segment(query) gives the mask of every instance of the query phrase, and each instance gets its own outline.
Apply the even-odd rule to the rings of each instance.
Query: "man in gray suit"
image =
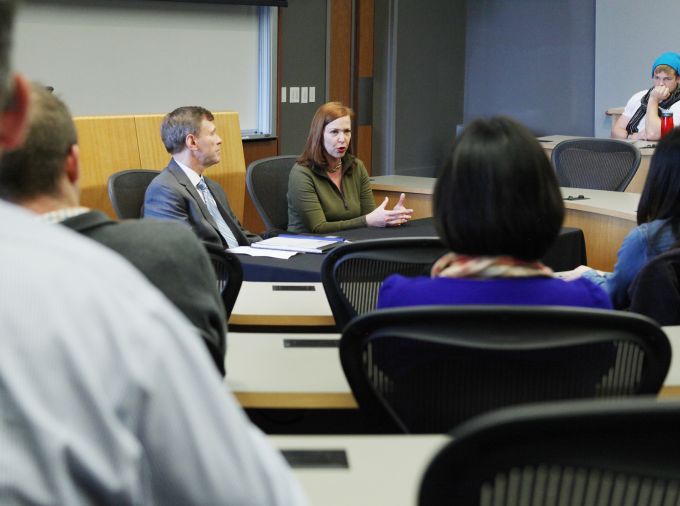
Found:
[[[203,176],[207,168],[220,161],[221,139],[217,133],[213,114],[205,108],[194,106],[179,107],[165,116],[161,128],[161,136],[166,149],[172,156],[168,166],[151,183],[146,191],[143,212],[144,218],[154,218],[180,221],[190,226],[201,240],[229,248],[252,243],[262,238],[243,228],[238,219],[229,206],[225,192],[219,184]]]
[[[118,252],[139,270],[200,330],[206,345],[218,370],[224,375],[224,359],[226,348],[226,317],[212,265],[205,249],[190,230],[178,224],[148,220],[133,220],[115,222],[102,212],[79,207],[79,151],[74,123],[65,104],[42,86],[34,85],[31,92],[32,106],[28,135],[22,148],[7,153],[0,161],[0,197],[42,215],[43,220],[64,225]]]

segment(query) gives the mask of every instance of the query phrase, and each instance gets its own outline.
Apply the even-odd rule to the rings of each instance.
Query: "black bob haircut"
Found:
[[[555,173],[543,149],[528,129],[508,117],[494,117],[490,119],[478,119],[469,124],[458,138],[447,163],[442,167],[435,187],[433,205],[436,225],[440,236],[449,249],[455,253],[474,256],[510,256],[527,262],[541,259],[557,237],[564,218],[564,206]]]

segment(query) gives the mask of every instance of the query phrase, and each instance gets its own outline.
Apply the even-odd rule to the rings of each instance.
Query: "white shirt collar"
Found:
[[[175,161],[179,167],[183,170],[195,188],[202,177],[193,170],[187,166],[175,159]]]
[[[86,213],[90,211],[90,209],[85,207],[69,207],[45,213],[39,215],[39,219],[45,222],[54,224],[62,222],[69,218],[80,215]]]

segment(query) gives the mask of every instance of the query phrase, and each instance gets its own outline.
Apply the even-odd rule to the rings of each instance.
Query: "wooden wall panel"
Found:
[[[358,42],[357,61],[357,69],[358,77],[373,77],[374,41],[374,0],[358,0],[357,19],[357,38]]]
[[[330,18],[330,67],[328,89],[330,101],[339,101],[347,105],[351,104],[351,59],[352,44],[351,40],[352,34],[352,0],[331,0],[330,7],[331,11]]]
[[[109,175],[122,170],[140,167],[140,160],[136,134],[134,116],[113,116],[111,117],[84,117],[74,118],[77,131],[81,158],[81,169],[80,188],[82,205],[102,210],[111,216],[115,217],[107,192],[107,182]]]
[[[356,128],[356,134],[354,137],[356,143],[355,148],[356,156],[363,161],[369,175],[372,175],[372,135],[373,133],[371,125],[361,125]]]
[[[150,115],[136,115],[135,120],[137,135],[137,141],[140,157],[141,168],[146,169],[155,169],[159,170],[165,167],[169,161],[170,157],[163,144],[160,137],[160,128],[164,115],[162,114],[154,114]]]
[[[362,101],[369,102],[368,97],[361,97],[358,88],[360,80],[372,80],[374,73],[374,0],[356,0],[356,24],[357,28],[356,35],[357,44],[355,69],[358,78],[355,82],[355,102],[353,106],[358,114],[363,109],[370,111],[371,121],[367,122],[367,118],[363,118],[363,124],[357,124],[357,134],[354,148],[356,156],[363,161],[369,174],[372,174],[372,123],[372,103],[359,103]]]

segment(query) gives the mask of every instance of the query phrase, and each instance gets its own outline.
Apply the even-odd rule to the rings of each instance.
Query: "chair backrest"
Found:
[[[213,265],[217,279],[218,286],[228,318],[230,317],[232,311],[239,293],[243,280],[243,272],[241,264],[237,256],[224,250],[220,246],[210,243],[203,242],[204,245],[209,255]]]
[[[144,201],[144,196],[149,183],[161,172],[156,170],[136,169],[131,169],[112,174],[108,179],[108,192],[114,211],[119,219],[133,219],[140,218]]]
[[[340,246],[330,251],[322,263],[321,272],[321,279],[338,328],[342,329],[355,316],[374,310],[376,307],[378,292],[385,278],[396,273],[408,276],[428,274],[433,263],[447,251],[439,238],[434,237],[365,240]]]
[[[449,430],[472,416],[507,405],[565,399],[611,397],[659,392],[670,364],[671,349],[667,337],[656,323],[646,317],[626,312],[565,307],[457,306],[422,306],[377,311],[356,318],[344,329],[340,343],[340,355],[344,372],[361,410],[377,432],[441,433]]]
[[[469,421],[452,432],[453,439],[432,460],[421,481],[418,505],[423,506],[454,504],[460,506],[493,506],[562,504],[580,506],[605,504],[611,506],[677,504],[680,488],[680,402],[658,402],[650,397],[602,402],[597,400],[549,403],[510,408],[492,412]]]
[[[658,256],[647,263],[634,279],[629,288],[630,304],[628,310],[645,315],[655,320],[661,325],[680,325],[680,249],[673,249]]]
[[[624,191],[632,179],[640,164],[641,154],[638,148],[632,144],[620,140],[608,139],[589,138],[581,139],[565,140],[556,145],[552,152],[552,162],[559,180],[560,186],[615,191]]]
[[[287,230],[288,218],[287,194],[289,174],[298,156],[287,155],[266,158],[254,161],[248,167],[246,173],[246,183],[249,194],[257,210],[267,229],[274,229]]]

